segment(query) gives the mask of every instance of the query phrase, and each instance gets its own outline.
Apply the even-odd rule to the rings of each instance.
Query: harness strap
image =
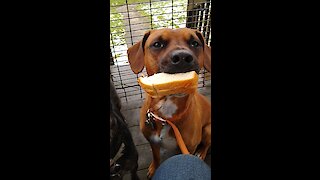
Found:
[[[183,154],[190,154],[190,153],[187,148],[180,133],[178,129],[171,121],[167,120],[167,122],[173,129],[178,145],[180,149]]]

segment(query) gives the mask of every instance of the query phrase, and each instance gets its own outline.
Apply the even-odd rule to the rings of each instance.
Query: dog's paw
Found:
[[[200,153],[198,152],[197,151],[194,155],[199,158],[200,158]]]
[[[149,167],[148,169],[147,178],[150,179],[151,179],[155,172],[156,167],[155,166],[153,162],[152,162]]]
[[[205,159],[207,153],[203,151],[196,151],[196,153],[194,155],[199,158],[203,160]]]

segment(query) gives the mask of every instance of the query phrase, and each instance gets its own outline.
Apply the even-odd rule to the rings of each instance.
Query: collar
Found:
[[[175,116],[167,120],[164,119],[154,113],[149,109],[147,111],[146,115],[146,119],[145,123],[148,125],[152,124],[156,120],[162,122],[163,127],[166,123],[167,125],[167,121],[176,122],[176,120],[181,118],[187,111],[188,110],[190,105],[189,102],[187,102],[188,104],[184,111],[177,116]]]
[[[146,117],[147,115],[146,121],[151,120],[157,120],[163,123],[161,124],[164,125],[167,123],[167,122],[168,121],[162,118],[150,111],[150,109],[148,109],[147,112]]]

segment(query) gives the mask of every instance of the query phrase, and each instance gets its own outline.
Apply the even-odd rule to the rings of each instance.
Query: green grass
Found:
[[[119,5],[124,4],[127,2],[124,0],[111,0],[110,15],[110,35],[111,33],[112,37],[110,37],[110,44],[112,44],[115,46],[125,43],[124,36],[125,36],[124,31],[125,31],[124,27],[123,18],[122,14],[118,13],[116,9],[118,7],[111,7],[114,5]]]
[[[111,25],[110,31],[112,35],[113,43],[110,39],[110,42],[116,46],[118,45],[125,44],[125,38],[123,16],[115,10],[121,5],[126,5],[126,0],[111,0],[110,3],[111,4],[110,11],[110,27]],[[171,1],[164,2],[152,2],[152,8],[157,8],[152,10],[152,14],[160,14],[158,15],[153,15],[153,28],[156,29],[162,27],[167,27],[171,28],[172,24],[171,14],[162,14],[167,11],[171,12]],[[186,21],[186,13],[175,13],[178,11],[186,11],[187,5],[188,0],[174,0],[174,6],[176,5],[179,7],[174,7],[173,27],[178,28],[180,24],[184,24]],[[150,6],[149,3],[139,4],[136,6],[138,10],[143,10],[138,12],[140,12],[142,16],[150,16]],[[149,2],[149,0],[127,0],[128,3],[129,4],[141,2]],[[167,6],[169,8],[163,8]]]
[[[119,13],[117,12],[116,8],[120,7],[121,5],[125,5],[126,3],[130,4],[134,3],[149,2],[149,0],[127,0],[127,3],[126,0],[110,0],[110,31],[112,35],[113,43],[110,38],[110,43],[113,44],[115,45],[113,46],[117,46],[125,43],[125,35],[124,31],[125,31],[124,27],[123,16]]]
[[[113,6],[124,5],[126,4],[126,0],[110,0],[110,3],[111,7]],[[149,0],[127,0],[128,4],[136,3],[145,2],[149,2]]]
[[[179,25],[184,24],[186,21],[186,13],[175,13],[178,12],[185,12],[187,7],[187,0],[175,0],[173,5],[178,7],[173,7],[174,12],[173,23],[172,23],[171,14],[165,14],[167,9],[167,12],[171,12],[171,1],[161,2],[153,2],[151,6],[153,7],[151,8],[156,8],[151,10],[153,15],[152,18],[153,24],[153,28],[158,29],[156,28],[167,27],[172,27],[172,24],[174,28],[179,28]],[[144,16],[150,16],[150,5],[148,4],[140,4],[136,7],[140,10],[144,10],[139,12]],[[157,14],[159,15],[154,15]]]
[[[121,44],[125,42],[124,37],[125,33],[124,35],[125,28],[124,30],[123,16],[119,13],[118,12],[117,14],[115,9],[111,9],[110,20],[110,34],[112,34],[113,43],[110,37],[110,43],[115,45],[116,46]]]

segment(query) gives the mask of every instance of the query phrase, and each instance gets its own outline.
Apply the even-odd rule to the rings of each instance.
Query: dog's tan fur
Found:
[[[144,136],[150,143],[153,156],[153,160],[149,167],[148,178],[152,177],[156,169],[160,164],[160,146],[152,141],[151,137],[160,135],[162,127],[162,123],[156,122],[154,130],[145,125],[147,109],[153,109],[154,113],[163,118],[174,119],[175,124],[178,128],[190,153],[198,155],[201,159],[205,158],[208,150],[211,145],[211,104],[205,97],[197,92],[193,94],[186,95],[182,97],[175,96],[154,98],[147,96],[145,101],[141,109],[140,120],[140,128]],[[200,32],[186,28],[173,30],[169,29],[152,30],[146,33],[143,39],[128,49],[128,55],[131,68],[134,73],[140,73],[145,66],[149,76],[162,71],[161,68],[165,68],[170,55],[174,51],[179,50],[183,50],[191,54],[197,63],[199,68],[205,67],[211,73],[211,48],[204,43],[204,39]],[[153,48],[152,45],[159,40],[166,42],[166,46],[163,48]],[[167,104],[171,104],[166,108],[172,108],[175,110],[169,113],[163,110],[156,110],[163,105],[164,106]],[[190,39],[196,41],[201,44],[201,48],[195,48],[190,45]],[[169,135],[174,136],[171,130]]]

